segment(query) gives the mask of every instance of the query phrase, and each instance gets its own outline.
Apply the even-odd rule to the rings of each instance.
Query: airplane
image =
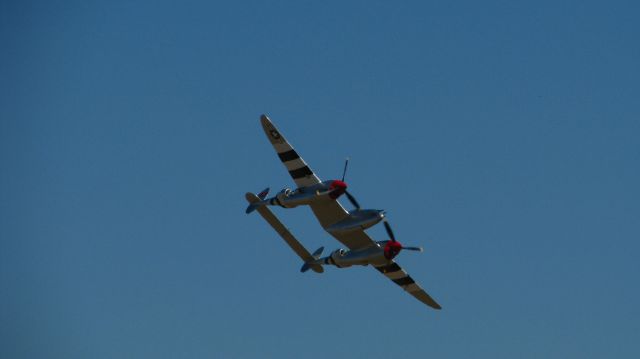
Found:
[[[414,281],[393,259],[403,250],[423,252],[421,247],[407,247],[397,241],[383,210],[373,209],[362,209],[352,194],[347,191],[348,185],[344,182],[348,164],[346,159],[341,179],[321,181],[318,177],[298,154],[266,115],[261,115],[261,122],[264,132],[297,186],[295,190],[285,188],[271,198],[267,198],[269,187],[257,194],[247,192],[245,196],[249,204],[245,212],[249,214],[256,210],[285,241],[303,261],[300,271],[305,272],[310,269],[318,273],[324,272],[323,266],[331,265],[341,269],[355,265],[365,266],[370,265],[398,285],[415,298],[432,308],[439,310],[441,306]],[[285,208],[293,208],[302,205],[309,206],[324,230],[348,248],[335,250],[325,257],[321,257],[324,247],[321,247],[311,254],[281,222],[268,207],[279,206]],[[375,241],[364,231],[382,221],[390,240]],[[343,194],[356,209],[349,211],[345,210],[338,200]]]

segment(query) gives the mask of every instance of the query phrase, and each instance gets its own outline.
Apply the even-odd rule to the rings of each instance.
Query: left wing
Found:
[[[395,261],[391,261],[391,263],[386,265],[375,267],[374,268],[391,280],[417,299],[429,306],[435,309],[441,309],[441,306],[422,289]]]

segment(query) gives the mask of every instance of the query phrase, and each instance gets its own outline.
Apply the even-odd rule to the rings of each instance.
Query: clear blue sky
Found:
[[[221,3],[214,2],[76,1],[5,1],[0,8],[0,358],[392,358],[640,358],[640,188],[640,5],[634,1],[592,2],[447,1],[438,3],[375,1],[323,2],[314,1]],[[323,274],[299,273],[300,261],[258,215],[245,216],[244,192],[294,186],[260,129],[259,115],[266,112],[322,179],[340,178],[344,157],[352,156],[347,182],[363,206],[385,209],[400,241],[425,247],[425,254],[402,253],[398,260],[443,306],[442,312],[430,310],[370,268],[329,269]],[[322,231],[307,208],[275,211],[308,248],[340,246]],[[386,239],[382,227],[369,232],[378,240]]]

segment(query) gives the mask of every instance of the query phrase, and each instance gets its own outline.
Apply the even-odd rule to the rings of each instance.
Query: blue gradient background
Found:
[[[640,358],[640,288],[638,284],[640,240],[640,5],[633,1],[518,2],[508,1],[395,2],[383,1],[321,2],[149,2],[26,1],[0,3],[0,358],[395,358]],[[259,114],[266,112],[321,179],[339,178],[345,156],[353,158],[346,181],[363,206],[386,209],[397,236],[404,244],[425,246],[425,254],[403,253],[398,260],[444,307],[440,312],[428,309],[370,268],[329,269],[322,275],[299,273],[300,261],[258,215],[245,216],[244,192],[294,186],[259,127]],[[307,208],[275,211],[309,249],[340,245],[323,232]],[[369,231],[375,239],[385,239],[382,227]]]

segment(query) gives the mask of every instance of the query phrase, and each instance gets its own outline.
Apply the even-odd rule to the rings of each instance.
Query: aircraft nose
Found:
[[[336,187],[340,188],[345,189],[347,188],[347,184],[344,182],[340,180],[334,180],[332,184],[335,188]]]

